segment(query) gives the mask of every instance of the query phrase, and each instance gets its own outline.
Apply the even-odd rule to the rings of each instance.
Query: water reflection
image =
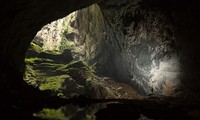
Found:
[[[200,120],[200,101],[198,100],[189,100],[189,101],[182,99],[164,98],[164,97],[161,99],[156,98],[154,99],[132,100],[126,100],[120,99],[111,101],[111,100],[95,103],[86,105],[81,107],[77,105],[71,104],[66,104],[66,105],[56,109],[45,108],[39,112],[32,114],[36,117],[49,120],[159,120],[187,120],[196,119]],[[82,102],[83,100],[78,99]]]
[[[40,118],[51,120],[95,120],[96,118],[94,114],[99,110],[104,108],[106,107],[106,103],[103,103],[99,104],[94,104],[87,106],[81,107],[77,105],[69,104],[68,104],[57,109],[47,108],[42,108],[44,109],[38,112],[39,113],[34,113],[33,115]]]

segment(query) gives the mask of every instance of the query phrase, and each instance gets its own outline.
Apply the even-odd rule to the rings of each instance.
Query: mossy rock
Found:
[[[61,108],[57,109],[52,109],[44,108],[43,110],[36,114],[35,112],[33,115],[34,116],[41,118],[52,120],[67,120],[67,119]]]
[[[42,52],[40,48],[32,42],[32,47],[29,52],[31,51],[35,52],[35,56],[29,57],[25,59],[26,65],[26,69],[25,78],[29,84],[33,85],[41,90],[51,90],[53,95],[57,95],[61,97],[73,97],[79,95],[86,95],[91,97],[92,98],[102,98],[99,96],[103,95],[105,99],[105,95],[108,95],[107,90],[105,87],[100,84],[98,76],[95,73],[91,66],[90,66],[85,62],[81,60],[76,61],[72,59],[72,55],[70,50],[64,50],[63,53],[53,52]],[[86,92],[86,91],[90,91],[91,92]]]
[[[41,77],[41,81],[42,80],[40,84],[40,87],[38,87],[42,90],[48,90],[59,91],[59,90],[62,86],[62,85],[67,78],[69,78],[69,76],[67,75],[60,75],[56,76],[47,76]]]
[[[33,42],[32,41],[29,47],[29,50],[36,51],[34,52],[41,53],[42,52],[42,48],[38,45]]]

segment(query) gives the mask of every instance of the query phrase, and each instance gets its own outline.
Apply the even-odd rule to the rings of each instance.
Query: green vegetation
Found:
[[[52,55],[56,55],[61,54],[61,51],[55,50],[53,51],[47,50],[44,52]]]
[[[79,51],[75,49],[78,49],[78,47],[76,47],[76,45],[74,41],[71,41],[66,38],[66,34],[68,33],[69,34],[67,30],[67,29],[63,32],[62,37],[59,48],[60,52],[62,52],[67,49],[68,50],[74,50]]]
[[[42,52],[42,48],[38,45],[33,42],[31,42],[29,49],[30,50],[38,52],[36,53],[41,53]]]
[[[85,93],[85,89],[89,86],[89,90],[94,88],[95,84],[99,84],[99,78],[95,75],[95,71],[93,70],[93,66],[88,66],[85,62],[81,60],[77,60],[77,61],[73,60],[70,62],[66,64],[65,62],[63,63],[58,63],[54,62],[58,59],[56,56],[60,56],[60,54],[55,55],[55,54],[46,53],[44,54],[43,52],[36,55],[41,57],[30,57],[25,59],[26,66],[26,70],[24,75],[24,79],[26,80],[28,84],[32,85],[40,89],[41,90],[48,90],[52,91],[52,95],[56,95],[64,98],[68,97],[72,97],[77,95],[81,95]],[[93,95],[95,95],[93,90],[93,92],[89,92]],[[70,56],[63,56],[67,58]]]
[[[37,87],[37,82],[36,84],[37,79],[36,81],[36,76],[38,73],[38,71],[37,70],[33,70],[33,67],[29,65],[28,66],[27,64],[26,69],[24,76],[24,79],[28,84],[33,85]]]
[[[84,45],[80,45],[76,40],[72,40],[77,37],[69,37],[69,33],[74,33],[74,28],[70,26],[71,20],[72,18],[65,20],[65,26],[62,27],[61,40],[55,40],[49,41],[43,38],[39,42],[35,39],[30,45],[30,47],[27,52],[25,61],[26,65],[26,70],[24,76],[24,78],[28,84],[32,85],[42,90],[48,90],[52,91],[53,95],[57,95],[63,97],[77,95],[84,95],[86,90],[91,90],[94,94],[94,88],[96,84],[99,84],[99,79],[96,75],[93,69],[94,66],[90,66],[79,58],[85,58],[85,53],[84,49],[85,49]],[[54,44],[52,41],[56,43],[56,50],[49,49],[45,49],[45,45],[50,48],[54,48]],[[41,42],[42,47],[36,44]],[[74,17],[76,16],[75,12],[73,16]]]
[[[53,60],[43,58],[39,58],[35,57],[36,58],[26,58],[25,60],[26,66],[26,70],[24,76],[24,77],[27,82],[28,83],[32,85],[37,86],[42,90],[52,90],[56,92],[58,92],[60,87],[61,87],[65,79],[69,78],[70,77],[66,74],[61,74],[55,70],[64,65],[62,64],[57,64],[53,63]]]
[[[67,75],[59,75],[57,76],[50,76],[46,77],[48,76],[42,77],[42,83],[41,83],[39,88],[42,90],[52,90],[56,92],[61,92],[59,91],[62,86],[62,85],[67,78],[69,78],[69,76]]]
[[[68,105],[63,106],[58,109],[42,108],[44,109],[37,113],[34,113],[33,116],[34,116],[45,119],[52,120],[95,120],[95,116],[94,113],[98,110],[100,106],[94,106],[87,108],[89,107],[84,108],[77,105],[70,104],[66,104]]]
[[[53,60],[49,59],[42,58],[34,57],[32,58],[25,58],[25,63],[29,65],[32,65],[36,63],[37,62],[42,63],[49,62],[53,62]]]
[[[93,69],[92,70],[92,66],[88,66],[85,62],[81,60],[77,60],[77,61],[73,60],[69,63],[65,63],[65,61],[58,62],[56,61],[60,60],[61,55],[63,56],[62,60],[65,60],[66,58],[70,58],[69,54],[62,55],[62,54],[58,54],[54,51],[52,52],[43,52],[39,53],[35,56],[34,55],[25,59],[26,66],[26,70],[24,76],[24,78],[28,84],[32,85],[40,89],[41,90],[49,90],[53,92],[52,94],[55,95],[62,97],[72,97],[75,95],[77,95],[85,93],[84,91],[87,86],[91,87],[91,83],[94,84],[98,84],[98,79]],[[71,93],[67,92],[71,90]]]
[[[53,120],[69,120],[62,111],[62,109],[61,108],[57,109],[52,109],[44,108],[41,112],[37,113],[34,113],[33,116],[39,117],[44,119]]]

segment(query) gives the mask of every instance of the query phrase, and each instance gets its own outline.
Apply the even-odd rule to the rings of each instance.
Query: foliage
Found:
[[[28,84],[32,85],[37,86],[36,80],[36,76],[38,73],[37,74],[38,71],[37,70],[33,70],[33,66],[27,65],[26,66],[26,71],[25,69],[24,79]]]
[[[52,55],[57,55],[61,54],[61,52],[57,50],[49,51],[51,50],[47,50],[44,52]]]
[[[62,35],[62,37],[60,45],[59,50],[62,52],[67,49],[71,50],[72,49],[74,45],[73,42],[68,41],[65,35],[65,31]]]
[[[62,40],[62,45],[64,46],[60,49],[64,51],[46,51],[42,52],[42,48],[34,43],[31,43],[31,45],[29,51],[29,55],[25,60],[26,66],[26,70],[24,76],[24,78],[28,84],[32,85],[40,89],[41,90],[48,90],[52,91],[52,94],[57,96],[66,97],[73,96],[73,94],[84,94],[85,87],[90,83],[94,84],[98,84],[98,79],[93,69],[94,66],[90,66],[85,62],[82,60],[73,60],[67,64],[66,60],[71,61],[70,57],[73,59],[71,54],[65,53],[64,49],[65,50],[68,49],[72,49],[74,43],[70,43],[66,38],[67,37],[63,37]],[[72,93],[66,92],[67,88],[66,89],[67,84],[71,85],[72,84],[72,88],[68,88],[69,90],[73,91]],[[66,82],[71,80],[75,82],[73,84],[68,82]],[[37,51],[37,54],[33,53]]]
[[[59,89],[62,85],[65,79],[69,78],[70,77],[66,74],[62,74],[56,71],[57,68],[65,66],[62,64],[56,64],[51,62],[53,61],[49,59],[39,58],[27,58],[25,59],[26,65],[26,70],[24,75],[24,79],[30,84],[37,86],[42,90],[51,90],[57,92],[59,91]]]
[[[47,76],[41,77],[42,81],[42,83],[40,83],[40,87],[38,87],[42,90],[52,90],[56,92],[59,92],[59,90],[62,86],[62,85],[65,80],[66,79],[70,77],[67,75],[59,75],[57,76]]]
[[[36,114],[35,112],[33,115],[34,116],[39,117],[44,119],[53,120],[68,120],[68,119],[63,112],[61,108],[57,109],[52,109],[44,108],[42,111]]]
[[[38,45],[33,42],[31,42],[29,49],[30,50],[38,52],[36,53],[41,53],[42,52],[42,48]]]
[[[25,61],[26,65],[32,65],[36,62],[34,61],[42,61],[42,59],[40,58],[34,57],[36,58],[25,58]]]

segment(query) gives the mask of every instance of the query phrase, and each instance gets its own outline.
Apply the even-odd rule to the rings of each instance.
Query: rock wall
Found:
[[[140,0],[130,1],[126,1],[104,1],[99,4],[100,7],[96,7],[95,10],[87,9],[81,13],[79,13],[79,24],[80,32],[82,29],[83,39],[86,49],[86,59],[92,64],[96,63],[96,68],[101,74],[112,77],[116,80],[128,83],[132,85],[132,87],[136,89],[145,95],[150,94],[157,94],[178,96],[185,97],[198,97],[199,93],[194,91],[199,89],[200,85],[194,84],[198,81],[197,76],[199,73],[197,69],[199,62],[192,61],[193,57],[196,59],[200,56],[193,51],[198,51],[195,42],[188,42],[192,40],[195,41],[200,38],[195,29],[199,26],[195,3],[188,3],[184,1],[181,7],[178,2],[172,1],[165,2],[145,0]],[[181,11],[185,9],[188,8],[184,14]],[[192,33],[196,36],[196,40],[193,36]],[[188,65],[186,61],[190,63]],[[189,69],[190,73],[187,73]]]
[[[150,94],[157,94],[179,96],[184,97],[197,97],[200,95],[196,91],[200,86],[195,84],[198,80],[197,74],[199,74],[196,65],[198,66],[198,62],[192,61],[193,57],[196,59],[199,58],[198,54],[193,51],[199,51],[195,42],[191,43],[191,37],[194,41],[198,40],[199,36],[196,32],[197,27],[199,26],[197,13],[195,13],[196,9],[195,3],[189,3],[185,1],[182,1],[182,6],[178,5],[181,3],[174,1],[170,1],[166,2],[146,0],[138,0],[132,1],[126,0],[128,1],[103,1],[97,5],[90,6],[90,7],[78,12],[76,23],[80,35],[78,41],[84,46],[85,58],[90,64],[95,64],[98,72],[104,75],[112,77],[118,81],[128,83],[133,87],[145,95]],[[181,11],[185,9],[186,7],[187,9],[184,14]],[[193,36],[192,33],[196,35],[196,40]],[[191,73],[187,73],[189,69]],[[191,64],[187,64],[188,61]],[[189,82],[191,81],[197,81],[195,82]]]
[[[44,26],[36,35],[34,39],[34,41],[42,47],[43,47],[44,52],[45,51],[50,50],[48,51],[59,50],[60,43],[62,38],[63,28],[64,24],[64,20],[62,19],[60,19]]]
[[[175,39],[173,35],[174,27],[170,17],[167,12],[160,10],[156,8],[154,9],[142,7],[142,3],[135,3],[129,2],[133,5],[130,7],[126,5],[120,9],[116,10],[110,10],[105,12],[105,16],[110,15],[110,11],[117,11],[110,17],[115,19],[109,19],[109,21],[116,31],[115,34],[121,35],[121,38],[117,38],[118,41],[120,41],[121,47],[122,50],[118,53],[122,56],[119,62],[126,64],[126,69],[124,69],[128,75],[125,79],[128,79],[134,87],[136,87],[145,94],[156,93],[164,94],[172,92],[173,94],[174,90],[179,88],[180,82],[180,67],[179,58],[177,55]]]
[[[94,65],[95,65],[97,69],[96,70],[100,73],[107,76],[114,74],[122,73],[124,71],[118,71],[122,65],[123,64],[117,65],[120,63],[117,61],[115,61],[121,57],[120,52],[121,47],[122,49],[122,44],[118,42],[120,42],[121,41],[115,38],[117,38],[121,39],[122,38],[121,34],[117,34],[115,29],[111,25],[103,14],[101,9],[98,4],[95,4],[91,6],[80,11],[78,11],[77,16],[76,24],[78,29],[79,35],[79,39],[78,37],[79,44],[84,46],[85,56],[84,54],[85,59],[89,64]],[[122,74],[121,74],[120,78],[122,79],[124,78],[126,73]]]
[[[74,42],[75,40],[75,36],[76,38],[75,34],[78,34],[76,29],[72,27],[71,28],[71,24],[77,19],[77,11],[71,13],[65,17],[52,22],[44,26],[43,26],[41,30],[37,32],[36,36],[34,37],[33,42],[34,42],[41,47],[42,47],[43,51],[62,51],[68,46],[69,48],[69,41],[71,41],[73,39]],[[70,38],[70,34],[73,32],[74,33],[73,36],[74,38]],[[61,48],[61,47],[65,47],[65,48]]]

